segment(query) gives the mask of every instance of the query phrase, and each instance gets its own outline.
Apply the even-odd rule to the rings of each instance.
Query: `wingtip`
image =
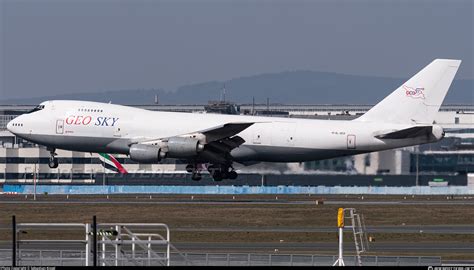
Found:
[[[451,66],[460,66],[460,65],[462,62],[462,60],[458,59],[435,59],[434,62],[442,62],[450,65]]]

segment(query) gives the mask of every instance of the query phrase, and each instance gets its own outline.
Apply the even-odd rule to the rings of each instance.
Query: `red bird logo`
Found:
[[[419,87],[415,88],[403,85],[403,87],[405,90],[406,97],[407,96],[412,98],[416,98],[425,99],[424,91],[425,89],[421,87]]]

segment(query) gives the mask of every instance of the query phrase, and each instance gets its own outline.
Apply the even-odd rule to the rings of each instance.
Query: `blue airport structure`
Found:
[[[220,194],[224,195],[251,194],[361,194],[384,195],[474,195],[474,190],[466,186],[443,186],[439,187],[435,186],[392,187],[384,186],[371,187],[323,186],[218,186],[131,186],[119,185],[97,186],[73,185],[37,185],[36,190],[37,194],[135,194]],[[34,185],[3,185],[4,193],[34,194]]]

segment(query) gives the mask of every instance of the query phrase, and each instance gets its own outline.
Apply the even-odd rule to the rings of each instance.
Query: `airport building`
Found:
[[[313,185],[323,184],[324,180],[312,182],[303,175],[342,174],[353,176],[367,176],[365,182],[361,180],[357,183],[372,185],[376,175],[443,175],[456,178],[457,183],[468,181],[458,180],[474,170],[474,105],[443,105],[435,120],[436,124],[441,125],[446,133],[445,139],[437,143],[333,159],[293,164],[265,164],[265,168],[257,171],[251,167],[242,167],[239,179],[246,178],[241,184],[250,183],[270,184],[275,183],[290,184],[292,180]],[[121,182],[126,180],[130,183],[137,179],[142,182],[158,184],[176,179],[180,181],[190,178],[185,172],[185,164],[177,160],[167,160],[159,164],[139,164],[122,155],[113,156],[130,174],[125,178],[118,176],[116,167],[110,159],[97,153],[86,153],[57,150],[60,166],[56,169],[50,169],[48,165],[49,153],[45,148],[35,145],[16,137],[6,130],[6,124],[16,117],[33,109],[34,105],[0,105],[0,183],[32,183],[34,177],[43,183],[66,183],[91,184]],[[134,107],[157,111],[189,112],[196,113],[218,113],[291,117],[337,120],[355,119],[372,107],[371,105],[295,105],[273,104],[244,104],[238,105],[228,102],[212,102],[204,105],[135,105]],[[428,184],[434,177],[428,178],[416,184]],[[194,184],[207,183],[208,179],[203,181]],[[415,181],[412,176],[410,184]],[[158,178],[155,182],[149,179]]]

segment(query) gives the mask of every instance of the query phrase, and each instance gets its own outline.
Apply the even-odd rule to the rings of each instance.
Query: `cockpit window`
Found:
[[[43,110],[45,106],[43,105],[39,105],[37,106],[33,109],[31,111],[27,112],[28,114],[31,113],[42,110],[42,108]]]

